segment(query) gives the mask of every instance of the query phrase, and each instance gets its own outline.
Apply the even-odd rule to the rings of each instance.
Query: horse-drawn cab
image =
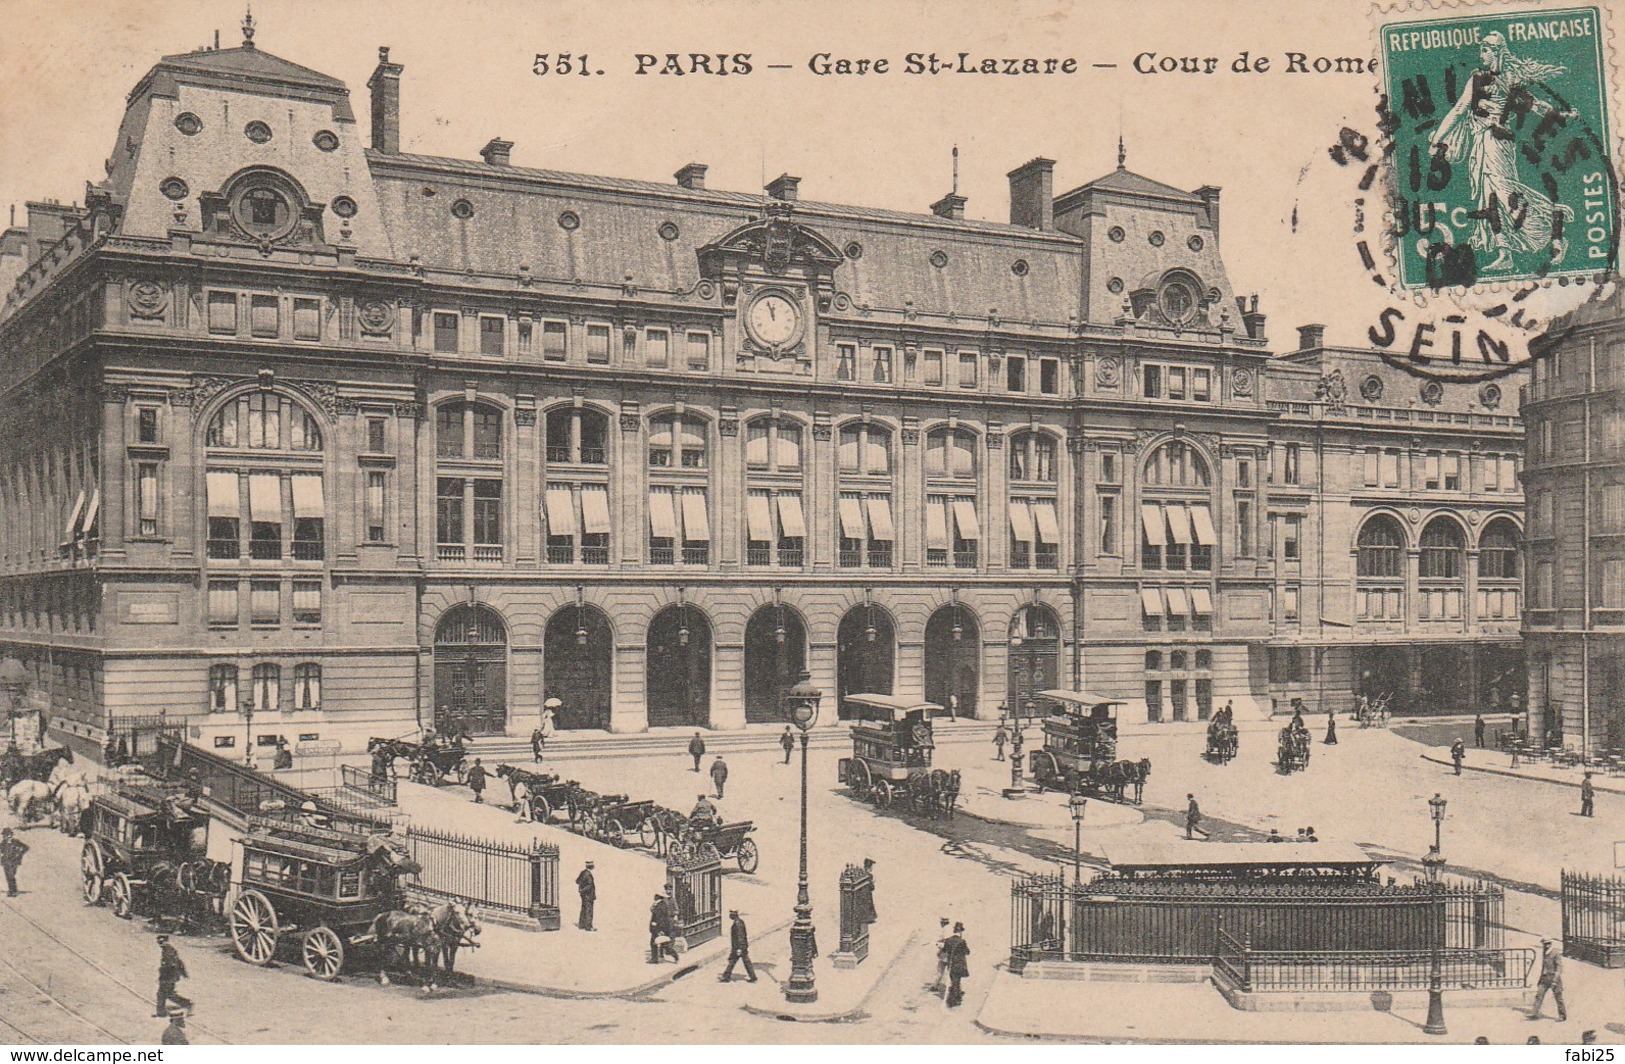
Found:
[[[80,856],[84,898],[93,905],[107,900],[116,916],[127,919],[139,913],[156,917],[200,918],[209,912],[208,900],[222,897],[229,880],[225,866],[206,859],[208,819],[195,812],[185,789],[126,783],[91,800],[83,820],[87,838]]]
[[[849,694],[844,701],[848,714],[857,721],[851,728],[853,755],[839,761],[839,777],[858,798],[872,800],[882,808],[903,797],[918,810],[950,812],[959,791],[959,772],[932,768],[932,758],[935,745],[932,718],[947,711],[939,704],[888,694]]]

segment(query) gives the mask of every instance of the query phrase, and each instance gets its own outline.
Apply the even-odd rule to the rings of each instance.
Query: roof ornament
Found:
[[[252,14],[251,5],[247,5],[245,17],[242,22],[243,44],[243,49],[254,49],[255,23]]]
[[[959,150],[956,143],[952,149],[952,189],[951,194],[957,195],[957,191],[959,175]]]
[[[1120,131],[1118,139],[1117,166],[1119,170],[1125,169],[1126,153],[1123,136]]]

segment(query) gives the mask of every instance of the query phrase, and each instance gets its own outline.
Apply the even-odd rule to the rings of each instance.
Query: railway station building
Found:
[[[259,49],[250,36],[240,47],[164,56],[132,89],[107,172],[77,204],[37,203],[0,240],[0,652],[61,731],[95,741],[115,720],[162,711],[223,751],[276,740],[344,742],[458,722],[476,734],[528,735],[552,696],[560,729],[718,728],[780,722],[779,694],[806,667],[835,723],[837,696],[864,690],[921,696],[983,719],[1059,685],[1125,699],[1125,720],[1196,720],[1229,701],[1243,717],[1388,693],[1412,711],[1492,707],[1524,687],[1519,643],[1522,431],[1515,386],[1423,383],[1305,327],[1289,352],[1272,350],[1259,297],[1233,290],[1222,259],[1220,189],[1185,190],[1118,168],[1057,195],[1052,161],[1034,158],[1009,172],[1009,222],[973,221],[952,191],[916,214],[805,199],[794,175],[745,192],[708,188],[704,163],[677,161],[669,183],[582,175],[515,165],[512,144],[494,137],[470,161],[402,152],[411,99],[402,64],[382,49],[363,116],[343,83]]]

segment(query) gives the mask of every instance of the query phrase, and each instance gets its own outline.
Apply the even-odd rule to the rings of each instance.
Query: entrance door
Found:
[[[646,650],[646,707],[649,726],[705,727],[709,725],[709,702],[711,682],[711,626],[703,612],[691,605],[669,607],[657,614],[650,626]]]
[[[1060,644],[1060,623],[1053,611],[1043,605],[1029,605],[1019,610],[1012,620],[1009,647],[1008,705],[1011,712],[1024,716],[1031,716],[1037,710],[1028,708],[1030,703],[1035,703],[1038,692],[1058,687]]]
[[[500,735],[506,731],[506,628],[495,612],[485,607],[464,605],[448,611],[437,627],[434,650],[434,727],[438,732],[454,728],[476,735]]]
[[[949,605],[934,612],[926,624],[924,650],[924,692],[926,700],[948,707],[952,701],[959,716],[976,716],[979,681],[980,632],[975,617],[963,606]]]
[[[838,712],[840,719],[849,719],[846,699],[848,695],[858,693],[893,694],[896,642],[895,629],[889,616],[882,609],[866,606],[856,606],[843,617],[838,630],[837,680]]]
[[[795,684],[806,662],[806,634],[803,622],[795,611],[783,607],[765,606],[756,611],[748,621],[745,636],[744,676],[746,722],[751,723],[779,723],[784,721],[783,691]]]
[[[613,658],[613,638],[607,617],[599,610],[590,606],[560,608],[549,620],[544,637],[544,657],[543,700],[556,697],[562,703],[555,714],[554,725],[559,730],[587,729],[609,729]]]

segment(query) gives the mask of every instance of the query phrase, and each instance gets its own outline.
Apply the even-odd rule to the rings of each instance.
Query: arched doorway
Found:
[[[848,719],[846,696],[856,693],[872,693],[889,694],[893,692],[896,645],[895,628],[889,616],[882,610],[871,605],[855,606],[843,616],[838,629],[837,684],[838,714],[841,719]]]
[[[980,643],[979,625],[969,609],[956,604],[943,607],[932,614],[925,628],[924,657],[924,692],[926,700],[949,707],[957,695],[957,715],[975,717],[979,691]]]
[[[507,649],[505,625],[498,614],[487,606],[468,604],[454,607],[445,613],[436,627],[434,650],[434,727],[439,732],[454,727],[476,735],[504,734],[506,726],[506,665]]]
[[[1031,604],[1018,610],[1012,619],[1009,640],[1009,671],[1007,687],[1007,705],[1012,714],[1028,715],[1036,711],[1025,708],[1034,701],[1038,692],[1058,687],[1060,648],[1060,621],[1052,609],[1040,604]]]
[[[806,633],[804,623],[795,611],[783,606],[767,605],[757,610],[748,621],[745,633],[744,673],[745,715],[747,723],[775,723],[784,721],[782,692],[796,683],[806,661]]]
[[[1467,648],[1459,646],[1427,646],[1421,651],[1420,668],[1421,689],[1417,692],[1416,703],[1411,707],[1413,711],[1424,713],[1457,713],[1468,709],[1472,705],[1469,686],[1470,674]]]
[[[703,612],[691,604],[666,607],[656,615],[649,628],[646,650],[646,705],[648,726],[706,727],[709,723],[709,704],[711,684],[711,624]]]
[[[556,698],[563,704],[556,712],[554,723],[558,729],[609,729],[613,660],[613,636],[608,618],[594,606],[579,605],[560,608],[549,618],[544,637],[543,699]]]

